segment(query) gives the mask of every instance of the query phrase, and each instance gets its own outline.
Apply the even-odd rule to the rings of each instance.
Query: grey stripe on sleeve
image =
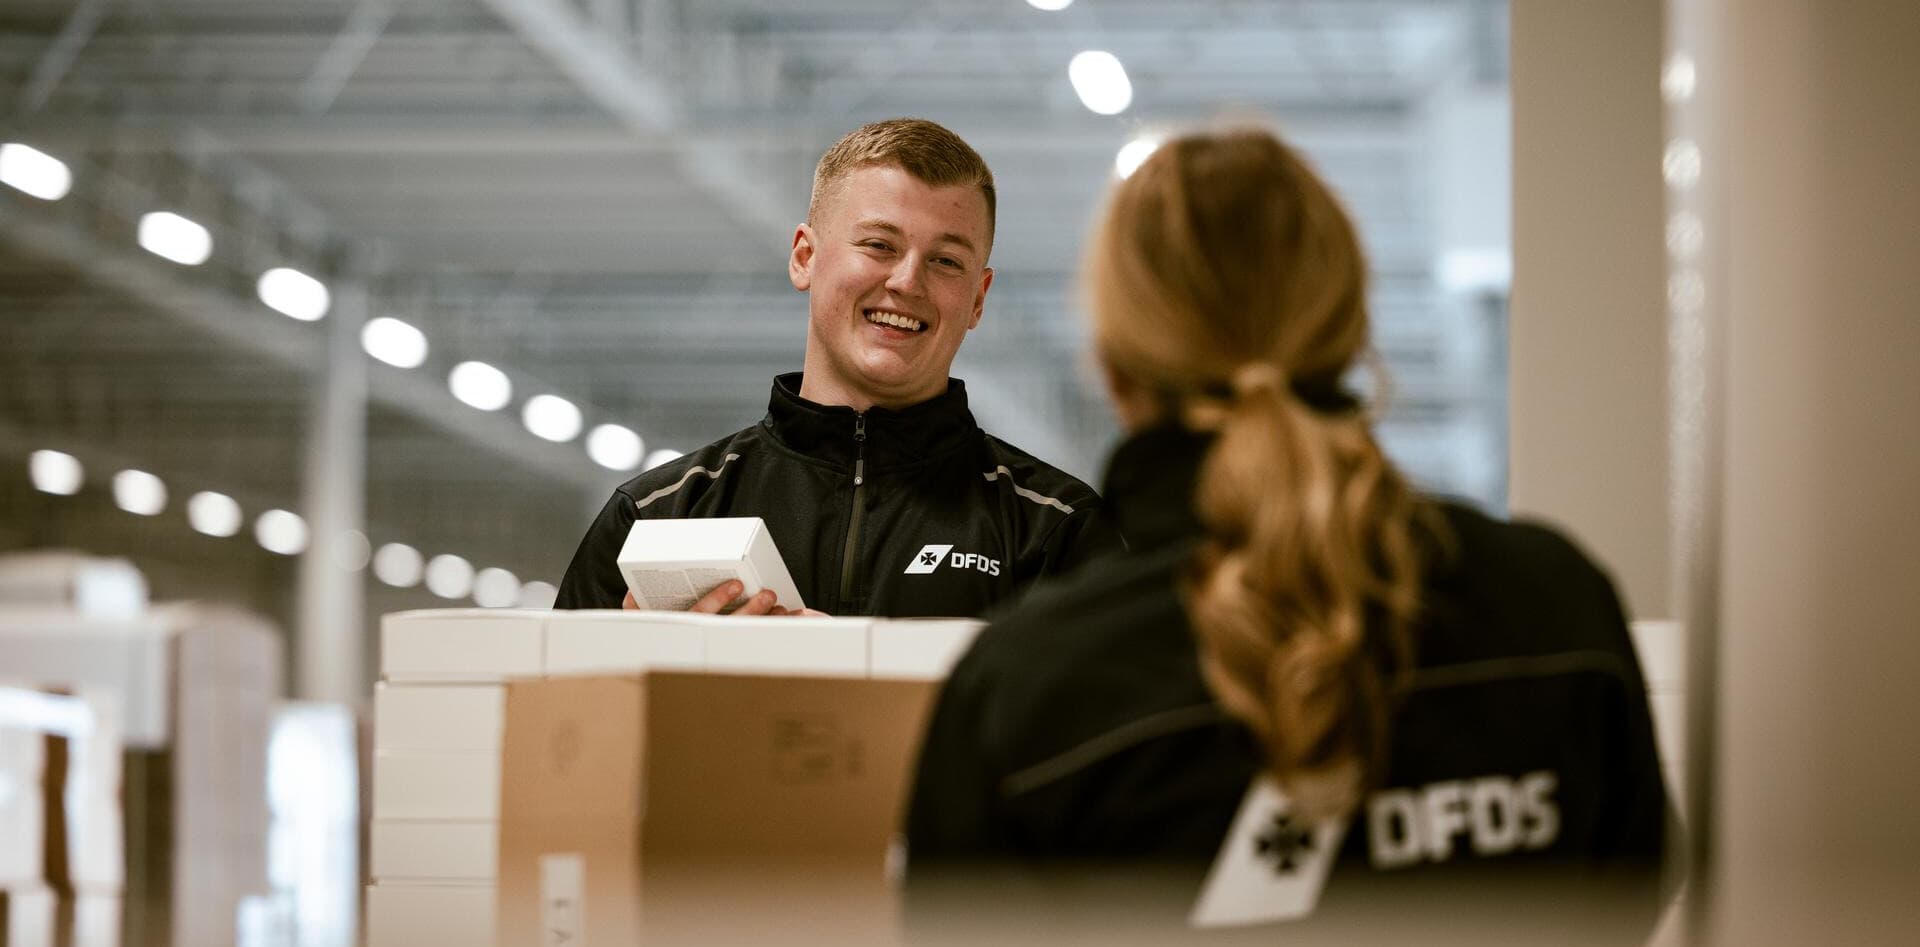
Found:
[[[717,479],[730,463],[741,456],[736,453],[726,454],[719,466],[710,471],[702,466],[693,466],[676,482],[653,492],[635,503],[636,510],[643,509],[659,499],[672,495],[684,487],[694,476],[703,474],[712,479]]]
[[[1012,472],[1005,465],[1000,465],[993,471],[983,473],[984,480],[994,482],[1006,476],[1009,486],[1016,495],[1041,505],[1053,507],[1070,516],[1074,511],[1073,507],[1055,498],[1043,495],[1014,483],[1012,479]]]

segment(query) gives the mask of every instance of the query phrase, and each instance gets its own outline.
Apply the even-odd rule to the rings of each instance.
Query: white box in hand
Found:
[[[740,579],[744,586],[744,596],[751,596],[763,588],[775,591],[779,605],[795,610],[805,606],[764,522],[759,517],[691,519],[639,519],[633,525],[617,559],[618,568],[642,610],[683,611],[725,580]]]

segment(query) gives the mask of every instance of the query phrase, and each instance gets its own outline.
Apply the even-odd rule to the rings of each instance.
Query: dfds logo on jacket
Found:
[[[943,563],[954,569],[963,570],[969,569],[994,576],[1000,575],[1001,562],[975,553],[952,553],[953,544],[926,544],[909,562],[903,574],[911,575],[928,574],[935,572]]]

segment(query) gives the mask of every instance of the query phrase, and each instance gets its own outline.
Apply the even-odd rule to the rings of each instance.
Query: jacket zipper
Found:
[[[856,457],[853,480],[852,508],[843,555],[843,566],[840,589],[840,597],[842,609],[852,599],[854,583],[854,566],[864,508],[862,489],[864,482],[864,450],[866,438],[864,413],[856,414],[854,434]]]

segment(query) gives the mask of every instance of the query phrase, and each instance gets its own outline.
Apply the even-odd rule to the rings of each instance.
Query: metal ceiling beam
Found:
[[[23,214],[0,216],[0,240],[12,245],[20,255],[52,260],[146,304],[174,320],[301,374],[311,373],[322,360],[322,338],[306,328],[170,273],[138,252],[110,245],[74,228],[27,219]],[[372,402],[404,413],[446,433],[499,456],[504,462],[539,472],[558,483],[596,493],[604,492],[609,474],[578,451],[555,447],[526,432],[509,417],[477,411],[454,400],[439,383],[420,373],[375,366],[370,379]]]
[[[384,32],[394,13],[392,0],[364,0],[350,15],[342,30],[320,59],[300,90],[301,103],[308,113],[319,114],[328,110]]]
[[[598,31],[570,6],[558,0],[485,0],[486,4],[593,99],[632,131],[674,137],[684,125],[675,90],[666,82],[642,67],[604,33]],[[737,150],[695,145],[675,150],[681,168],[693,183],[719,201],[726,212],[757,239],[784,246],[801,213],[800,206],[749,169]]]
[[[20,99],[19,110],[24,113],[37,112],[44,106],[95,31],[106,12],[107,0],[81,0],[34,69]]]

